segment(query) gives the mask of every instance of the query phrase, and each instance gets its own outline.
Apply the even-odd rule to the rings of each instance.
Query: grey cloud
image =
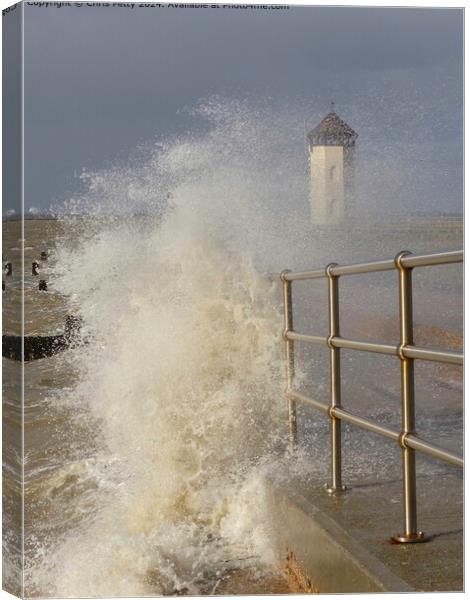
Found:
[[[155,136],[181,132],[193,126],[189,117],[180,110],[216,92],[233,96],[266,95],[280,103],[294,100],[305,105],[309,119],[315,119],[325,110],[332,95],[339,100],[345,116],[351,116],[363,128],[361,140],[373,140],[384,120],[388,120],[391,139],[416,134],[425,119],[426,137],[431,145],[441,127],[440,140],[445,139],[448,148],[459,148],[461,133],[463,10],[293,7],[288,11],[267,11],[89,8],[41,8],[25,6],[26,202],[43,207],[73,190],[72,174],[83,167],[97,167],[130,151],[138,143]]]

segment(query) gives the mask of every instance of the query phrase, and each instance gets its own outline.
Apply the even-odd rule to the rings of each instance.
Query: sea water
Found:
[[[273,522],[265,503],[263,477],[280,475],[291,469],[325,472],[325,464],[301,452],[295,457],[286,456],[282,298],[277,273],[287,267],[297,270],[319,267],[332,260],[350,261],[393,255],[410,242],[409,235],[370,236],[366,245],[352,231],[314,235],[308,221],[308,196],[305,153],[300,144],[303,124],[296,114],[270,114],[263,105],[249,111],[244,103],[213,100],[200,105],[194,115],[206,123],[199,133],[163,140],[139,149],[129,161],[98,172],[83,172],[76,194],[56,208],[60,218],[52,226],[37,220],[26,223],[26,261],[35,258],[43,247],[52,247],[51,259],[43,268],[49,282],[48,294],[38,292],[35,279],[26,277],[26,330],[51,334],[51,322],[58,331],[67,313],[82,317],[82,343],[60,355],[26,365],[25,470],[26,595],[35,596],[121,596],[218,593],[228,572],[242,566],[263,577],[278,570],[272,536]],[[393,284],[379,279],[377,288],[360,285],[351,293],[358,320],[375,298],[377,334],[384,334],[381,299],[389,296]],[[324,327],[325,303],[315,291],[300,291],[301,301],[295,311],[300,324]],[[312,355],[299,356],[298,380],[327,395],[327,374],[311,373]],[[327,423],[311,417],[304,422],[310,450],[327,438]],[[446,310],[445,329],[459,330],[458,299],[454,308]],[[450,288],[449,279],[431,289],[444,299]],[[410,249],[431,249],[428,235],[423,235]],[[382,412],[385,419],[399,412],[388,405]],[[437,249],[455,244],[452,234]],[[391,304],[384,303],[388,319],[393,319]],[[453,299],[459,298],[459,283],[452,287]],[[365,337],[371,333],[363,323],[360,330]],[[370,414],[370,402],[361,405]],[[379,379],[384,369],[376,364]],[[431,318],[423,315],[423,328]]]

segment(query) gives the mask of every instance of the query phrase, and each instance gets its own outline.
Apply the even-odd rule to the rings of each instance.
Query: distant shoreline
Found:
[[[28,214],[22,215],[16,214],[14,215],[2,216],[2,221],[5,222],[21,220],[58,220],[58,216],[48,215],[32,215]]]
[[[464,218],[463,214],[451,213],[427,213],[423,214],[415,213],[409,214],[397,214],[389,215],[385,218],[379,219],[376,215],[372,215],[353,218],[348,222],[348,227],[353,221],[356,225],[368,228],[381,226],[380,227],[387,230],[405,226],[408,227],[424,226],[431,223],[435,225],[455,225],[463,227],[464,222]],[[23,220],[28,221],[56,221],[66,218],[85,219],[90,218],[90,215],[84,214],[55,215],[33,214],[28,213],[23,215],[18,214],[2,216],[2,222],[11,222]],[[329,229],[342,228],[346,223],[338,223],[320,225],[311,224],[314,229]],[[155,215],[143,214],[136,214],[134,215],[122,215],[123,220],[131,217],[152,217]],[[106,215],[100,215],[100,218],[106,218]]]

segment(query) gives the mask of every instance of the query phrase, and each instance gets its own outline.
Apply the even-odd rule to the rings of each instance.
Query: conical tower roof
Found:
[[[358,134],[332,110],[322,120],[316,127],[309,132],[307,136],[311,146],[326,145],[331,145],[354,146]]]

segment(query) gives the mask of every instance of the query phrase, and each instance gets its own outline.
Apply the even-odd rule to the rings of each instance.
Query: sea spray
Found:
[[[395,255],[400,247],[424,253],[434,250],[429,231],[419,236],[413,228],[377,235],[377,222],[368,233],[364,217],[355,236],[353,222],[343,229],[320,232],[308,223],[308,172],[302,110],[273,111],[268,105],[211,99],[193,111],[198,132],[139,148],[129,161],[98,172],[83,173],[76,194],[57,209],[62,230],[50,263],[51,287],[67,297],[68,313],[83,317],[83,345],[54,358],[28,365],[43,387],[31,401],[37,400],[48,423],[57,424],[52,443],[42,444],[38,469],[32,459],[26,466],[26,583],[29,596],[123,596],[218,592],[224,587],[218,584],[231,569],[243,567],[270,569],[274,564],[270,517],[265,500],[264,474],[283,485],[297,478],[305,486],[329,481],[328,422],[310,410],[299,407],[299,438],[309,446],[286,458],[281,296],[277,273],[285,268],[312,269],[333,261],[348,263]],[[399,380],[385,363],[371,363],[369,355],[354,362],[345,354],[343,403],[390,428],[399,417]],[[374,278],[374,285],[342,289],[342,327],[367,323],[356,335],[381,340],[393,315],[384,316],[383,297],[396,297],[396,283]],[[344,425],[344,480],[401,477],[394,451],[360,429],[352,434]],[[327,295],[297,283],[293,316],[297,330],[326,335]],[[299,345],[296,352],[296,384],[328,403],[328,367],[322,357]],[[363,180],[383,182],[387,169],[378,169],[357,157]],[[356,193],[368,210],[386,198],[380,184],[375,193]],[[449,437],[454,437],[455,423],[439,414],[439,427]],[[433,381],[425,391],[426,404],[436,389]],[[372,310],[374,295],[381,304]]]
[[[210,592],[215,581],[235,560],[267,567],[274,566],[268,521],[263,512],[263,493],[258,471],[271,457],[282,452],[285,410],[281,336],[282,320],[278,283],[271,275],[293,258],[293,239],[299,252],[305,231],[294,216],[288,229],[280,215],[299,198],[299,167],[290,169],[288,142],[282,149],[280,131],[259,114],[247,113],[239,103],[223,104],[211,101],[197,111],[211,122],[207,133],[158,144],[144,162],[83,176],[84,190],[65,205],[63,219],[71,234],[58,244],[56,288],[69,299],[70,310],[82,316],[87,343],[67,355],[79,373],[78,384],[59,401],[68,403],[72,421],[75,407],[81,407],[80,420],[89,419],[90,445],[97,449],[80,478],[94,478],[93,505],[71,531],[64,531],[58,543],[49,545],[44,560],[39,548],[29,570],[32,587],[42,593],[62,596],[143,595]],[[83,511],[80,495],[71,501]]]

